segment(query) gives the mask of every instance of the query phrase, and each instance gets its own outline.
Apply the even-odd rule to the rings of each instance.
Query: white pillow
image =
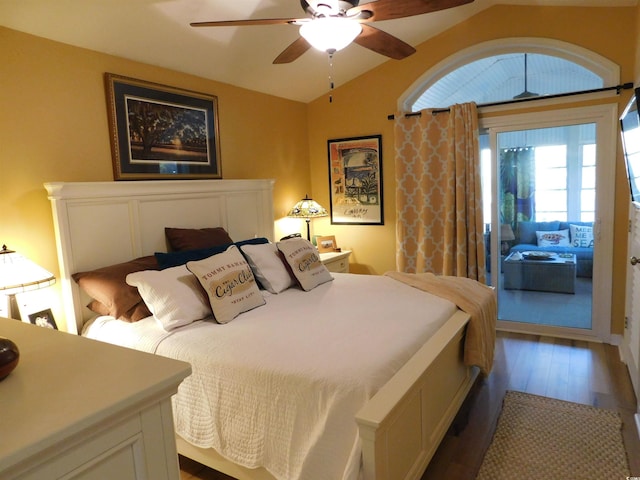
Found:
[[[212,314],[207,300],[197,280],[185,265],[161,270],[152,270],[129,273],[126,278],[127,284],[138,288],[140,295],[151,312],[164,329],[168,331],[207,317]]]
[[[207,293],[212,311],[217,322],[223,324],[227,323],[243,312],[253,309],[266,303],[258,288],[253,274],[249,265],[236,246],[232,245],[226,251],[202,260],[189,262],[185,265],[195,276]]]
[[[298,238],[277,242],[277,248],[281,251],[293,274],[304,291],[309,291],[323,283],[333,280],[333,278],[328,270],[321,262],[317,249],[308,240],[302,238]]]
[[[553,231],[536,231],[537,243],[538,247],[560,247],[564,246],[568,247],[571,246],[569,239],[569,229]]]
[[[258,282],[268,291],[275,294],[282,292],[295,284],[295,280],[290,273],[285,265],[281,255],[275,244],[271,243],[254,245],[242,245],[240,248],[245,255]]]
[[[586,226],[570,224],[571,240],[571,244],[575,247],[594,247],[593,226]]]

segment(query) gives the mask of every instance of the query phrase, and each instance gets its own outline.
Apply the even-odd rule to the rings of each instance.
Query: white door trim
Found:
[[[640,307],[640,275],[637,270],[640,265],[633,265],[629,262],[627,266],[627,272],[624,339],[620,347],[621,358],[627,366],[637,400],[635,420],[637,429],[640,435]],[[627,258],[640,255],[640,205],[632,201],[629,210],[629,230]]]
[[[609,104],[497,116],[480,119],[480,128],[489,132],[492,149],[492,183],[493,187],[492,198],[497,198],[497,158],[495,139],[497,134],[502,132],[586,123],[596,123],[597,148],[596,153],[597,162],[596,169],[597,180],[596,189],[596,220],[594,224],[594,238],[597,245],[594,252],[593,287],[592,330],[550,328],[543,326],[535,327],[535,333],[554,334],[574,338],[583,338],[611,343],[612,274],[613,270],[613,227],[614,207],[616,142],[618,114],[618,104]],[[532,325],[521,325],[514,322],[498,322],[498,328],[531,332]],[[497,206],[494,201],[494,208],[492,231],[498,231]],[[492,255],[492,271],[499,271],[498,263],[499,255]],[[497,251],[497,239],[492,239],[492,251]]]

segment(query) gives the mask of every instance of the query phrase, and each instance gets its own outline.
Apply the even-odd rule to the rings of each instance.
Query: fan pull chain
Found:
[[[330,88],[329,103],[332,103],[333,99],[332,93],[334,89],[333,72],[333,52],[329,51],[328,53],[329,71],[329,82]]]

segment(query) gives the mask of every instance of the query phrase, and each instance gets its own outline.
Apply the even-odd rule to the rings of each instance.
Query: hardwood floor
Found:
[[[233,478],[218,472],[199,464],[193,460],[180,456],[180,480],[233,480]]]
[[[609,345],[521,334],[498,332],[494,368],[490,376],[479,383],[476,389],[468,398],[469,420],[465,428],[456,436],[452,431],[446,436],[421,480],[447,479],[452,480],[473,480],[479,470],[484,454],[489,446],[501,408],[502,400],[507,390],[515,390],[619,411],[623,420],[623,436],[632,474],[640,476],[640,445],[633,418],[636,406],[635,397],[625,365],[620,361],[617,347]]]
[[[625,365],[620,362],[617,348],[610,345],[513,333],[498,332],[494,368],[490,376],[480,381],[467,400],[468,423],[456,436],[456,428],[452,428],[443,441],[421,480],[473,480],[480,467],[484,454],[490,443],[501,408],[503,396],[507,390],[515,390],[619,411],[623,421],[623,435],[632,475],[640,476],[640,443],[633,419],[636,406],[636,401]],[[181,457],[181,480],[227,480],[232,478]]]

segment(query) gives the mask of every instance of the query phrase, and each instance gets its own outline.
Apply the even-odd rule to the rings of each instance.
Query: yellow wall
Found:
[[[25,255],[57,275],[58,268],[50,206],[42,183],[52,181],[112,181],[113,177],[103,74],[109,72],[218,96],[222,171],[224,178],[276,178],[274,202],[277,217],[284,216],[289,208],[310,189],[309,178],[306,105],[163,69],[50,41],[0,27],[0,48],[2,55],[0,66],[0,206],[0,242]],[[54,316],[59,318],[59,296],[55,286],[52,290]],[[301,230],[298,221],[293,226]]]
[[[638,39],[635,32],[638,9],[626,8],[535,7],[495,6],[456,26],[419,46],[416,54],[400,62],[390,61],[334,91],[331,105],[326,95],[306,105],[171,71],[42,39],[0,27],[0,48],[3,54],[0,66],[0,197],[3,213],[0,219],[0,241],[22,252],[57,275],[58,271],[49,203],[41,183],[49,181],[108,181],[113,179],[103,79],[105,71],[219,96],[219,104],[223,177],[228,178],[276,178],[275,202],[276,218],[283,217],[290,206],[307,192],[327,208],[329,199],[326,143],[328,139],[375,134],[383,134],[384,226],[332,226],[328,218],[313,220],[314,233],[336,235],[339,247],[353,249],[353,271],[360,273],[381,273],[395,268],[395,202],[392,122],[386,116],[395,112],[397,99],[428,69],[463,48],[485,41],[513,37],[547,37],[573,43],[607,57],[621,67],[621,81],[629,81],[640,77]],[[620,153],[616,159],[616,193],[613,321],[613,333],[621,333],[623,329],[628,194],[623,161]],[[304,226],[290,220],[277,222],[276,235],[303,230]],[[621,109],[629,97],[628,93],[620,97]],[[339,52],[333,62],[341,61]]]
[[[483,42],[504,38],[525,37],[542,37],[575,44],[606,57],[621,67],[621,82],[633,81],[636,50],[635,21],[635,8],[592,8],[495,6],[448,30],[419,46],[416,54],[400,62],[390,61],[336,90],[332,104],[324,96],[311,103],[309,109],[309,141],[313,195],[322,205],[330,203],[327,176],[326,139],[375,134],[383,134],[383,167],[385,226],[343,226],[331,225],[328,219],[314,220],[314,229],[318,233],[335,235],[339,246],[354,249],[352,271],[362,273],[381,273],[395,268],[395,221],[393,123],[387,119],[387,115],[395,112],[397,101],[414,82],[435,65],[461,50]],[[615,242],[614,264],[613,333],[622,333],[624,312],[624,283],[626,263],[626,222],[629,199],[623,160],[620,151],[616,159]],[[619,98],[620,112],[631,94],[627,92]],[[334,59],[334,63],[340,62],[339,52]]]

